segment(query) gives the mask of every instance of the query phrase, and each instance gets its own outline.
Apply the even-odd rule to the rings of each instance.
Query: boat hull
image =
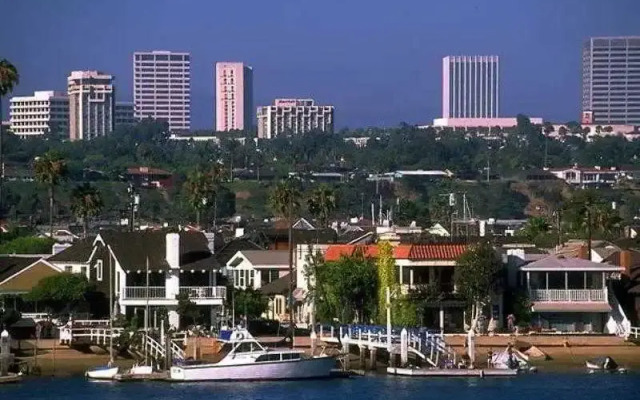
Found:
[[[86,377],[93,380],[113,380],[115,376],[118,372],[118,367],[114,367],[110,368],[103,368],[90,370],[85,373]]]
[[[330,357],[317,357],[313,358],[275,362],[254,363],[237,365],[224,365],[210,364],[172,367],[170,373],[170,379],[174,381],[223,381],[252,380],[284,380],[328,378],[332,376],[332,370],[335,366],[335,360]]]

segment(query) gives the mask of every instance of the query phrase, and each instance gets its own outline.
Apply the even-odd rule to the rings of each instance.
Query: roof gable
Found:
[[[236,253],[255,266],[280,266],[289,264],[289,254],[288,250],[246,250]]]
[[[0,292],[29,292],[41,279],[60,273],[62,272],[45,260],[40,258],[21,268],[14,270],[12,274],[0,279]]]
[[[575,257],[568,257],[552,255],[519,267],[523,271],[605,271],[622,272],[623,268],[619,266],[605,263],[599,263]]]

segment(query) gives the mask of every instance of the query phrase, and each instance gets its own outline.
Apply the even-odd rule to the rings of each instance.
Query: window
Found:
[[[269,354],[264,354],[260,356],[256,359],[256,362],[267,362],[280,361],[280,353],[267,353]]]
[[[87,267],[85,266],[81,266],[81,274],[86,277],[88,278],[87,273]]]
[[[254,270],[251,270],[249,271],[248,286],[252,288],[254,287],[254,278],[255,272]]]
[[[102,281],[103,279],[103,264],[102,260],[97,260],[96,267],[97,272],[96,273],[96,278],[98,281]]]
[[[67,273],[72,273],[72,266],[68,266],[70,265],[64,267],[64,271]]]

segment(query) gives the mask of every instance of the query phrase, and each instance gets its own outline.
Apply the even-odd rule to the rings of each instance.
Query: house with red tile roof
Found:
[[[423,320],[423,325],[447,331],[453,331],[462,330],[464,323],[464,308],[465,304],[455,292],[453,277],[457,259],[468,249],[468,244],[448,243],[434,243],[432,244],[400,244],[393,247],[393,254],[397,268],[397,279],[404,293],[408,293],[410,290],[428,287],[435,289],[441,295],[437,301],[432,302],[426,311]],[[342,257],[351,257],[359,252],[369,258],[378,258],[378,245],[329,245],[325,253],[325,261],[337,261]],[[500,303],[502,299],[498,298],[495,302]],[[496,304],[500,310],[502,304]],[[502,317],[496,314],[497,319]]]

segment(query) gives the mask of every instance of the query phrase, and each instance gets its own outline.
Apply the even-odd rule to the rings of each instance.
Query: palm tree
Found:
[[[102,198],[98,189],[92,186],[88,183],[78,186],[72,191],[71,198],[71,210],[77,217],[82,219],[83,225],[83,235],[86,239],[89,218],[98,215],[103,206]]]
[[[19,83],[19,74],[15,66],[5,59],[1,59],[0,62],[0,170],[3,170],[4,163],[3,144],[2,128],[1,124],[2,120],[2,98],[13,91],[14,86]],[[3,188],[4,174],[0,172],[0,219],[3,215]]]
[[[337,196],[335,190],[325,185],[321,185],[312,192],[311,196],[307,201],[309,211],[315,218],[319,220],[322,227],[325,228],[331,215],[337,207]]]
[[[37,157],[34,164],[35,176],[37,181],[47,186],[49,194],[49,218],[50,236],[53,237],[53,221],[54,199],[54,189],[64,177],[67,171],[66,162],[58,152],[53,151],[49,151],[41,157]]]
[[[222,186],[222,182],[226,179],[225,178],[226,171],[223,163],[217,162],[212,166],[209,174],[211,178],[211,182],[214,200],[214,214],[213,218],[214,230],[217,225],[216,223],[217,219],[217,205],[218,195]]]
[[[205,210],[209,206],[210,200],[213,194],[213,188],[211,180],[200,168],[198,168],[190,173],[184,185],[184,189],[186,192],[187,202],[196,212],[196,225],[200,226],[200,221],[201,211]]]
[[[293,334],[294,324],[293,311],[294,307],[293,300],[293,292],[295,283],[294,279],[293,264],[293,234],[292,229],[294,217],[298,213],[300,206],[301,193],[292,180],[286,180],[280,182],[271,193],[269,203],[275,214],[285,219],[288,225],[289,271],[290,282],[289,283],[288,307],[289,309],[291,346],[293,346]]]

